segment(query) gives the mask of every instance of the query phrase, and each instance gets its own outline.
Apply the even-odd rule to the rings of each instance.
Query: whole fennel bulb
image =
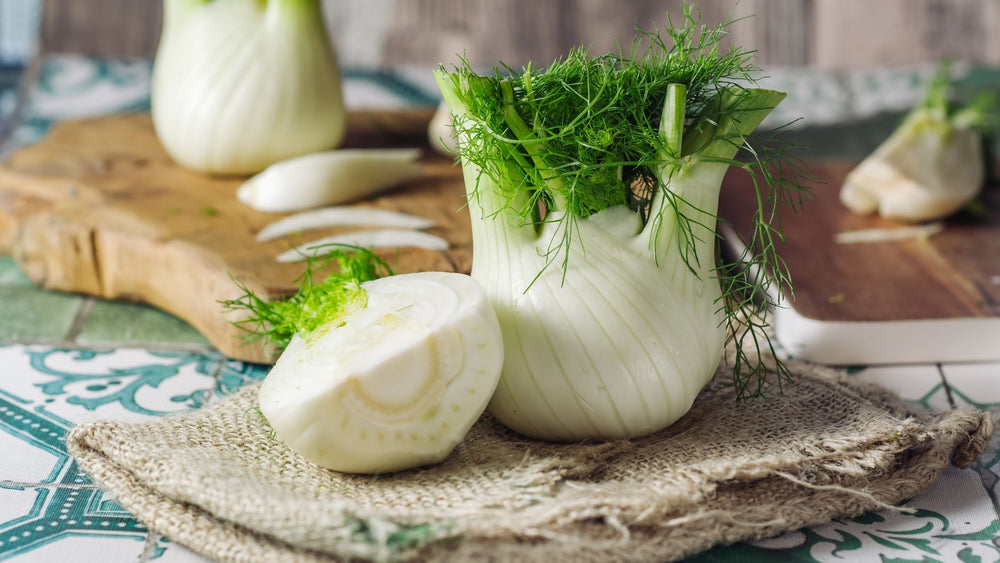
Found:
[[[738,50],[723,54],[709,45],[724,35],[722,27],[696,33],[697,23],[688,10],[684,29],[669,29],[673,48],[651,35],[649,49],[624,56],[593,57],[578,49],[542,72],[528,66],[519,73],[476,74],[467,63],[451,71],[439,70],[435,76],[455,119],[473,229],[473,277],[482,283],[502,327],[505,359],[500,382],[488,408],[502,423],[525,435],[546,440],[569,441],[631,437],[661,430],[683,415],[718,368],[727,336],[741,340],[748,332],[735,321],[741,302],[735,284],[716,265],[716,212],[722,179],[730,166],[756,170],[768,180],[760,152],[748,163],[733,159],[747,137],[785,94],[733,85],[728,76],[744,76],[747,54]],[[765,211],[758,214],[753,248],[765,247],[764,266],[785,280],[771,237],[778,238]],[[752,394],[751,382],[736,382]]]
[[[162,33],[154,64],[151,98],[153,123],[159,139],[173,159],[186,168],[213,174],[252,174],[280,160],[337,147],[345,136],[346,120],[342,97],[340,71],[323,22],[319,0],[164,0],[164,19]]]

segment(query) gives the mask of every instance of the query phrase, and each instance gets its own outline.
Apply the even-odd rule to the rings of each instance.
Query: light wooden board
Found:
[[[301,264],[277,264],[274,257],[294,243],[303,243],[337,231],[331,228],[261,243],[254,236],[261,227],[285,215],[259,213],[236,201],[235,192],[242,178],[214,178],[181,169],[170,160],[157,141],[148,115],[137,114],[61,123],[40,144],[20,150],[0,167],[0,251],[11,254],[33,281],[48,289],[145,302],[186,320],[229,357],[264,363],[273,359],[273,352],[258,345],[246,345],[243,333],[229,322],[239,318],[224,313],[220,301],[240,295],[235,278],[266,299],[294,292],[294,280],[304,270]],[[471,266],[471,240],[460,170],[447,158],[433,155],[425,146],[422,178],[363,204],[410,213],[434,219],[436,226],[428,230],[449,240],[452,248],[444,253],[412,248],[380,252],[399,273],[424,270],[467,271]],[[429,111],[352,114],[346,146],[424,146]]]

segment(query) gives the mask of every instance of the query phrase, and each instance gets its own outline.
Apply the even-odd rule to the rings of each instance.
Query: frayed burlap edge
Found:
[[[685,466],[682,478],[696,481],[685,498],[674,485],[635,491],[601,488],[602,473],[622,460],[641,454],[653,438],[590,445],[564,446],[529,442],[506,432],[486,416],[474,431],[494,434],[533,450],[537,494],[560,499],[558,503],[525,504],[505,517],[496,513],[462,511],[454,520],[428,516],[426,527],[418,519],[381,518],[377,509],[334,497],[323,505],[333,519],[317,520],[317,529],[302,531],[303,521],[271,523],[266,516],[275,506],[262,506],[264,514],[229,506],[233,499],[208,488],[239,489],[239,480],[211,482],[212,475],[201,475],[177,485],[169,448],[181,456],[195,453],[185,435],[171,436],[171,430],[192,423],[212,434],[218,418],[227,418],[218,441],[198,439],[199,459],[211,460],[213,455],[282,447],[264,443],[267,428],[238,425],[255,403],[256,387],[248,387],[220,404],[185,415],[145,423],[93,422],[76,427],[68,439],[69,449],[84,470],[151,529],[199,553],[221,561],[323,561],[358,558],[391,560],[416,556],[423,560],[672,561],[723,544],[764,537],[897,504],[913,497],[937,479],[947,465],[968,466],[986,450],[994,425],[986,412],[956,411],[930,415],[915,414],[888,393],[824,369],[796,364],[801,385],[861,406],[859,412],[881,413],[886,422],[874,436],[837,445],[827,439],[806,446],[793,465],[763,456],[725,466]],[[695,417],[707,415],[702,405],[715,405],[705,397],[669,433],[670,441],[698,425]],[[281,463],[294,465],[288,475],[309,474],[308,463],[279,452]],[[721,395],[722,405],[731,399],[718,387],[707,390],[706,396]],[[467,454],[462,445],[444,466]],[[163,435],[146,445],[144,436]],[[270,463],[266,452],[259,463]]]

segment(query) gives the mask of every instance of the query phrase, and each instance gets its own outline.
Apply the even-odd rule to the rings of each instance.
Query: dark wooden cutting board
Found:
[[[839,203],[839,189],[855,162],[811,162],[808,167],[818,181],[812,183],[813,197],[796,213],[787,208],[779,216],[788,240],[780,249],[792,276],[794,292],[784,294],[784,305],[774,315],[779,339],[797,357],[827,363],[892,363],[1000,360],[1000,186],[987,185],[981,196],[983,214],[962,213],[942,221],[942,231],[932,236],[902,240],[845,244],[834,241],[838,232],[873,229],[896,229],[907,225],[851,212]],[[729,174],[720,204],[720,215],[731,221],[737,234],[747,239],[754,200],[753,188],[746,173]]]
[[[289,295],[303,269],[301,264],[278,264],[274,258],[292,244],[304,243],[338,231],[330,228],[262,243],[255,239],[257,230],[285,215],[259,213],[238,202],[234,193],[244,178],[215,178],[184,170],[173,163],[156,140],[148,114],[135,114],[61,123],[41,143],[18,151],[0,167],[0,251],[14,256],[21,268],[39,285],[51,289],[148,303],[186,320],[227,356],[262,363],[273,359],[273,351],[245,341],[243,332],[229,322],[240,318],[224,311],[219,301],[240,296],[235,278],[265,299]],[[418,146],[424,148],[422,178],[363,204],[410,213],[434,219],[436,226],[428,230],[447,239],[452,247],[445,253],[413,248],[380,252],[398,273],[423,270],[468,271],[471,265],[471,239],[460,171],[449,158],[438,156],[426,148],[426,127],[432,112],[421,111],[351,114],[346,146]]]

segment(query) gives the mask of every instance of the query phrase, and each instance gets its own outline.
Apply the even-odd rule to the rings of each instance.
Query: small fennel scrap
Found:
[[[435,272],[380,276],[391,272],[371,251],[335,249],[328,254],[340,267],[318,284],[311,281],[315,261],[310,261],[299,292],[286,301],[266,302],[248,292],[226,306],[251,312],[244,325],[256,336],[269,339],[285,348],[259,390],[259,409],[281,441],[321,467],[349,473],[385,473],[440,462],[455,448],[484,410],[499,378],[503,350],[498,321],[477,281],[464,274]]]
[[[453,115],[464,172],[473,232],[473,276],[483,285],[501,323],[506,357],[501,380],[488,409],[502,422],[522,434],[548,440],[570,441],[636,436],[662,429],[684,414],[718,367],[727,337],[737,340],[736,384],[742,397],[761,393],[767,385],[764,365],[742,351],[747,347],[766,350],[771,346],[759,317],[743,315],[756,284],[788,284],[788,274],[775,248],[783,236],[774,210],[779,203],[801,203],[797,164],[780,151],[751,146],[748,136],[785,94],[747,86],[754,71],[748,51],[722,48],[727,26],[704,27],[693,7],[686,6],[679,26],[668,23],[665,36],[642,32],[627,52],[596,56],[578,48],[543,70],[503,68],[483,77],[466,63],[436,72],[436,80]],[[716,266],[716,212],[722,179],[731,167],[752,174],[759,206],[754,215],[755,229],[740,263],[772,275],[751,281]]]

